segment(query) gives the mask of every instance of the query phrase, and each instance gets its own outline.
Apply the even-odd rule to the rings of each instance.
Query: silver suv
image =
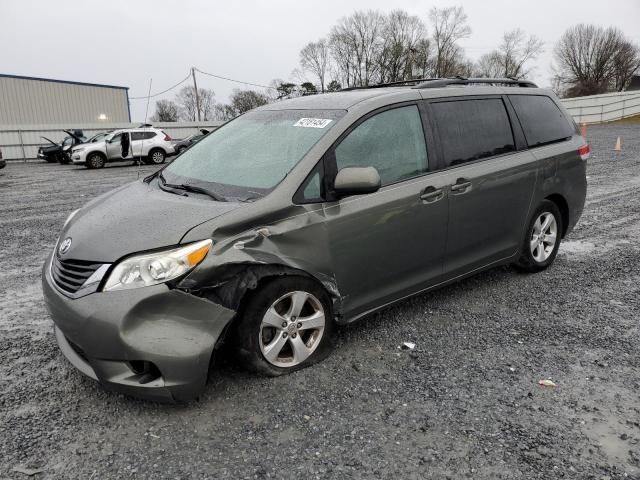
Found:
[[[174,154],[174,149],[170,136],[160,129],[149,127],[139,127],[141,128],[116,130],[102,140],[97,142],[78,145],[71,150],[71,163],[84,165],[88,168],[102,168],[107,162],[111,162],[142,159],[147,164],[161,164],[165,161],[166,157]]]

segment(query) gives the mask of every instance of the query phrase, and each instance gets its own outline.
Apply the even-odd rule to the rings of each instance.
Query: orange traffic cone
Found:
[[[587,124],[584,122],[582,122],[580,128],[581,132],[581,136],[582,136],[585,141],[587,137]]]
[[[618,136],[617,139],[614,149],[614,151],[620,152],[621,151],[622,143],[620,136]]]

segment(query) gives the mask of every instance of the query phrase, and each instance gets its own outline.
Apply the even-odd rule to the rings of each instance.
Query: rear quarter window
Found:
[[[470,99],[450,101],[435,102],[430,105],[441,146],[444,168],[515,151],[515,146],[511,126],[502,98],[488,98],[486,99]]]
[[[539,95],[510,95],[509,98],[515,110],[525,135],[528,146],[533,147],[539,146],[563,140],[572,136],[574,129],[555,102],[550,97]]]

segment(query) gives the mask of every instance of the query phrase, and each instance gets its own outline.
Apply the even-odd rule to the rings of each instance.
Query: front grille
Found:
[[[71,293],[76,293],[82,286],[85,282],[102,264],[88,261],[76,260],[61,260],[54,254],[51,271],[52,276],[57,286],[64,291]]]

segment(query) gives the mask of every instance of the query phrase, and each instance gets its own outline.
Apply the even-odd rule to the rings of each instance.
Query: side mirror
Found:
[[[336,176],[334,183],[334,191],[340,197],[351,195],[366,194],[376,192],[381,187],[381,180],[378,171],[373,167],[347,167],[340,170]]]

